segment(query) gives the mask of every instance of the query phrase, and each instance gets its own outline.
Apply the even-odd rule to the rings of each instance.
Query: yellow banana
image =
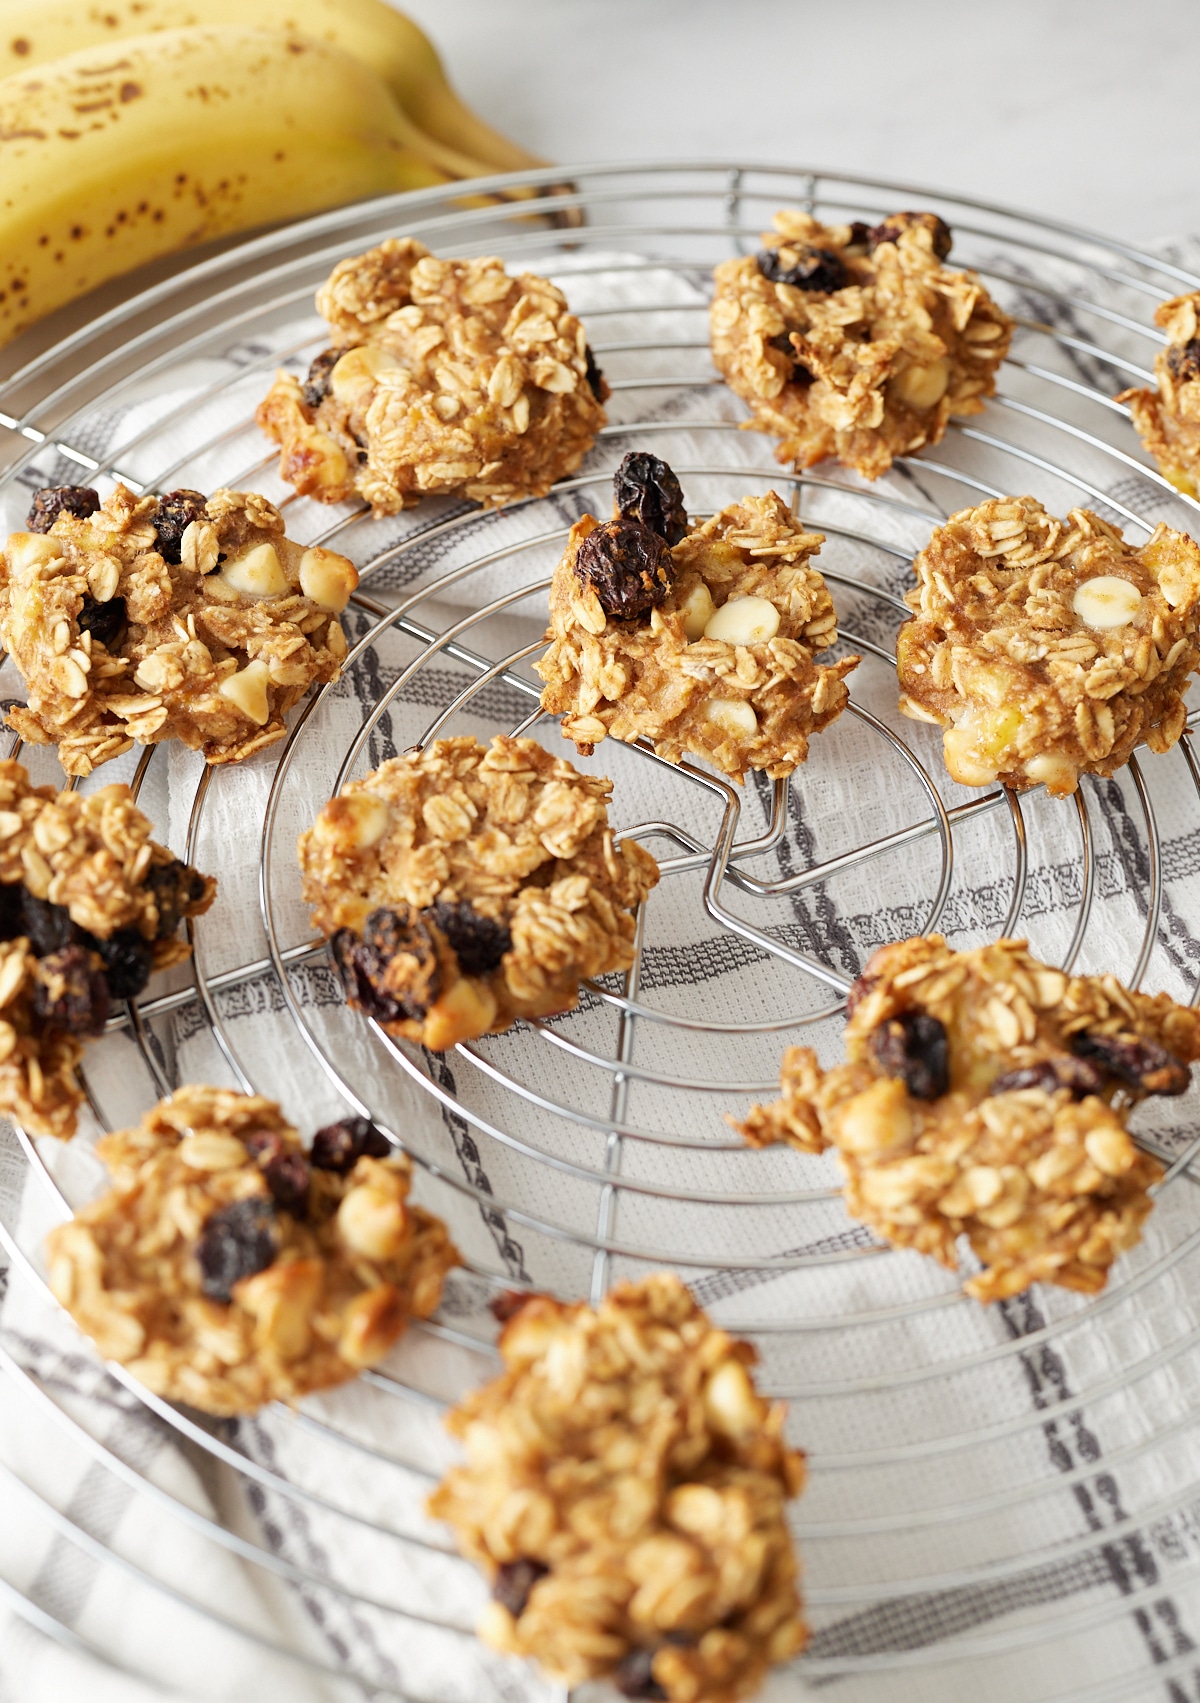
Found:
[[[277,32],[226,27],[169,31],[84,50],[0,83],[0,344],[35,320],[125,270],[160,256],[237,230],[312,213],[354,199],[446,181],[408,145],[409,129],[387,88],[362,62],[332,46]]]
[[[102,0],[0,0],[0,78],[76,51],[164,29],[234,25],[251,28],[278,28],[342,48],[370,66],[392,91],[409,117],[436,145],[429,155],[438,165],[437,146],[473,163],[472,171],[449,170],[460,176],[521,169],[545,163],[494,131],[465,106],[449,84],[435,48],[417,25],[382,0]]]

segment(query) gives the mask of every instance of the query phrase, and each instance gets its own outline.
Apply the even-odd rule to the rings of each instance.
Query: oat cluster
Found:
[[[382,1358],[413,1317],[427,1317],[439,1303],[444,1276],[458,1258],[441,1221],[410,1201],[411,1165],[362,1119],[318,1132],[309,1155],[275,1103],[223,1089],[188,1086],[153,1108],[137,1127],[108,1135],[97,1146],[114,1179],[107,1194],[51,1233],[47,1244],[51,1289],[105,1358],[119,1361],[155,1393],[219,1415],[253,1412],[271,1399],[289,1400],[343,1382]]]
[[[809,738],[835,720],[849,700],[844,680],[860,660],[853,656],[822,666],[813,657],[837,641],[836,613],[825,583],[813,560],[824,538],[803,528],[777,493],[732,504],[662,552],[661,587],[638,606],[618,603],[597,576],[596,559],[614,556],[608,537],[621,520],[604,527],[589,514],[576,523],[550,585],[549,649],[534,666],[543,679],[542,708],[562,717],[562,732],[586,755],[608,735],[627,742],[647,737],[659,755],[677,763],[686,752],[704,758],[740,782],[748,768],[786,777],[807,758]]]
[[[84,1038],[102,1031],[112,1000],[135,996],[152,973],[188,957],[191,947],[175,935],[180,920],[206,912],[215,895],[215,881],[184,865],[150,837],[151,826],[124,785],[107,786],[87,795],[31,785],[26,770],[15,761],[0,762],[0,1110],[34,1133],[71,1137],[83,1093],[76,1076]]]
[[[755,1359],[753,1347],[712,1326],[676,1276],[659,1274],[615,1288],[596,1309],[534,1296],[509,1320],[499,1340],[506,1370],[451,1413],[448,1426],[464,1443],[468,1464],[451,1470],[430,1501],[430,1512],[452,1523],[463,1551],[493,1580],[493,1599],[478,1630],[501,1651],[536,1657],[552,1680],[569,1687],[606,1674],[627,1697],[686,1703],[732,1703],[758,1687],[770,1665],[788,1660],[807,1640],[784,1506],[804,1485],[803,1456],[783,1442],[784,1408],[759,1397],[747,1369]]]
[[[1190,292],[1160,304],[1154,314],[1155,322],[1166,334],[1166,344],[1154,361],[1155,389],[1131,388],[1115,399],[1128,404],[1135,429],[1167,479],[1182,492],[1194,498],[1200,495],[1200,292]]]
[[[612,782],[583,774],[530,739],[442,739],[388,761],[330,801],[298,842],[305,894],[350,1000],[390,1032],[440,1051],[462,1040],[507,1028],[519,1017],[542,1017],[574,1008],[582,979],[630,967],[637,907],[659,878],[654,859],[633,841],[617,842],[606,816]]]
[[[605,419],[602,403],[608,392],[591,356],[584,329],[555,285],[533,274],[509,275],[499,259],[442,260],[413,239],[390,239],[366,253],[340,262],[317,295],[317,309],[329,323],[331,347],[315,360],[306,384],[281,371],[257,413],[258,424],[282,447],[280,476],[303,494],[329,503],[362,496],[377,515],[395,513],[432,493],[457,492],[490,507],[547,493],[555,480],[577,469]]]
[[[812,1153],[835,1147],[845,1175],[846,1208],[896,1246],[917,1249],[954,1268],[956,1237],[965,1234],[984,1268],[964,1288],[983,1302],[1008,1297],[1041,1280],[1090,1294],[1102,1289],[1116,1256],[1137,1242],[1162,1166],[1136,1148],[1125,1127],[1129,1108],[1147,1094],[1185,1092],[1191,1063],[1200,1056],[1200,1014],[1161,995],[1131,993],[1112,976],[1070,976],[1033,960],[1023,942],[1003,939],[974,951],[954,952],[940,936],[913,938],[877,951],[851,992],[845,1042],[847,1062],[825,1071],[807,1047],[785,1053],[779,1101],[752,1109],[740,1132],[755,1147],[782,1141]]]
[[[763,252],[718,264],[711,313],[713,359],[729,386],[753,408],[752,427],[779,437],[778,459],[804,468],[832,456],[872,480],[887,471],[895,458],[941,440],[950,416],[977,413],[995,388],[996,373],[1009,347],[1014,324],[995,304],[976,275],[946,267],[951,233],[934,214],[896,214],[877,227],[823,224],[799,209],[777,212]]]
[[[919,585],[906,596],[915,613],[900,630],[897,651],[902,713],[943,726],[945,762],[953,779],[971,787],[999,781],[1018,790],[1041,784],[1058,797],[1075,791],[1080,773],[1113,774],[1143,740],[1157,753],[1171,748],[1185,725],[1184,691],[1200,657],[1200,549],[1187,536],[1160,525],[1146,545],[1134,550],[1110,524],[1080,508],[1060,522],[1031,497],[991,499],[941,525],[913,564]]]
[[[26,683],[30,702],[9,712],[8,723],[28,743],[56,743],[64,771],[78,777],[139,744],[178,739],[212,763],[237,762],[284,736],[284,716],[313,682],[336,679],[347,645],[337,618],[358,581],[349,559],[321,548],[305,549],[287,539],[279,512],[260,495],[219,490],[209,498],[189,491],[140,498],[120,483],[103,504],[85,488],[66,488],[82,501],[44,513],[35,500],[31,531],[11,535],[0,557],[0,633]]]

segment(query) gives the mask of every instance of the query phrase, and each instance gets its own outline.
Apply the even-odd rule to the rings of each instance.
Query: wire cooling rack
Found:
[[[769,1695],[787,1697],[838,1680],[847,1696],[1103,1699],[1200,1696],[1200,1462],[1190,1434],[1200,1372],[1195,1122],[1185,1101],[1138,1134],[1169,1166],[1147,1236],[1095,1300],[1040,1289],[987,1312],[962,1298],[956,1277],[915,1255],[886,1251],[843,1213],[829,1159],[745,1150],[721,1118],[774,1091],[781,1048],[801,1040],[836,1050],[841,998],[875,943],[941,926],[958,942],[1027,931],[1043,957],[1200,998],[1196,900],[1200,775],[1189,732],[1166,758],[1140,753],[1116,781],[1086,784],[1072,803],[955,788],[944,776],[936,733],[897,717],[892,655],[910,558],[940,518],[985,496],[1032,489],[1054,509],[1091,505],[1141,540],[1161,517],[1188,525],[1189,508],[1145,461],[1114,393],[1150,376],[1154,304],[1200,278],[1125,245],[960,198],[832,173],[765,167],[663,165],[582,170],[573,197],[586,223],[563,231],[517,210],[425,192],[345,210],[261,239],[155,288],[33,361],[0,392],[0,502],[18,526],[33,487],[59,482],[256,487],[279,499],[294,535],[349,551],[361,567],[345,679],[305,703],[285,743],[239,773],[209,774],[162,750],[105,770],[87,786],[126,776],[175,842],[262,916],[218,910],[195,925],[192,979],[143,995],[85,1061],[99,1125],[137,1115],[204,1046],[225,1079],[280,1096],[298,1122],[319,1102],[376,1115],[414,1154],[421,1198],[445,1216],[469,1257],[441,1312],[355,1388],[279,1417],[324,1463],[308,1477],[258,1445],[255,1427],[216,1425],[157,1400],[113,1367],[107,1374],[234,1487],[237,1513],[197,1510],[88,1431],[15,1349],[0,1345],[5,1402],[28,1403],[87,1452],[98,1474],[291,1596],[317,1628],[348,1612],[378,1629],[370,1642],[279,1635],[161,1577],[28,1483],[29,1510],[73,1553],[334,1690],[442,1702],[545,1694],[482,1656],[469,1631],[482,1587],[418,1508],[438,1457],[438,1409],[494,1366],[485,1302],[499,1288],[541,1283],[580,1297],[665,1263],[681,1270],[717,1319],[759,1343],[765,1387],[791,1399],[790,1435],[811,1451],[812,1480],[796,1516],[815,1639]],[[608,741],[585,766],[614,777],[614,820],[656,852],[664,879],[640,917],[633,970],[586,988],[577,1013],[432,1056],[373,1032],[340,1003],[300,904],[293,835],[325,796],[399,748],[449,732],[526,731],[559,750],[529,665],[539,650],[549,572],[578,513],[608,511],[611,470],[630,446],[652,447],[675,465],[693,514],[774,486],[827,541],[819,559],[838,604],[843,646],[862,655],[849,709],[791,782],[746,785]],[[494,252],[560,278],[613,389],[607,428],[580,475],[500,517],[437,501],[391,525],[298,501],[280,485],[251,415],[276,365],[302,369],[323,344],[310,296],[336,259],[403,231],[450,255]],[[777,206],[802,204],[829,221],[932,206],[954,227],[954,262],[976,267],[1020,327],[993,403],[873,487],[828,466],[799,477],[778,467],[708,362],[706,304],[712,263],[749,249]],[[48,1637],[132,1672],[137,1665],[34,1588],[0,1578],[0,1603]],[[87,1189],[51,1149],[21,1135],[5,1159],[64,1210]],[[8,1189],[0,1231],[15,1283],[44,1284],[38,1249],[17,1234],[16,1190]],[[322,1525],[327,1548],[297,1557],[262,1511],[299,1509]]]

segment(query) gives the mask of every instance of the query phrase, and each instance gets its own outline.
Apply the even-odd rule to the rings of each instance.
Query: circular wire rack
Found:
[[[1198,1696],[1200,1457],[1190,1434],[1200,1362],[1194,1121],[1187,1101],[1138,1117],[1137,1138],[1167,1165],[1147,1235],[1094,1299],[1043,1288],[986,1310],[963,1298],[959,1274],[883,1246],[846,1216],[829,1159],[745,1148],[723,1118],[774,1094],[782,1047],[804,1041],[835,1057],[842,999],[875,944],[942,927],[957,944],[1027,932],[1041,957],[1200,999],[1193,874],[1200,835],[1200,773],[1189,730],[1166,757],[1139,753],[1118,778],[1086,782],[1071,802],[954,787],[940,764],[940,735],[897,715],[893,652],[912,555],[944,516],[989,496],[1032,490],[1058,512],[1090,506],[1141,542],[1163,517],[1187,526],[1189,506],[1144,459],[1115,392],[1151,377],[1154,306],[1200,278],[1130,246],[961,198],[842,174],[764,166],[674,164],[583,169],[555,200],[511,198],[561,175],[533,173],[347,208],[244,245],[136,298],[30,363],[0,393],[0,500],[15,527],[34,487],[59,482],[261,489],[281,504],[292,535],[347,551],[360,567],[345,674],[297,711],[287,740],[236,773],[150,748],[84,784],[128,777],[166,835],[234,894],[194,927],[191,974],[130,1004],[84,1061],[98,1128],[136,1115],[206,1053],[226,1081],[280,1098],[296,1120],[318,1104],[374,1115],[414,1157],[419,1198],[446,1217],[467,1258],[440,1312],[354,1388],[269,1417],[323,1463],[315,1478],[280,1464],[255,1429],[170,1407],[112,1366],[104,1375],[235,1486],[241,1509],[299,1508],[320,1523],[338,1560],[298,1556],[254,1519],[193,1507],[88,1430],[13,1346],[0,1342],[7,1401],[33,1404],[108,1476],[260,1579],[280,1585],[326,1635],[282,1637],[149,1570],[19,1475],[32,1513],[71,1548],[285,1664],[302,1681],[428,1703],[516,1696],[506,1664],[486,1658],[469,1631],[483,1588],[419,1505],[442,1460],[440,1410],[496,1365],[487,1303],[499,1290],[539,1286],[595,1301],[617,1280],[674,1266],[717,1320],[757,1342],[763,1387],[790,1400],[789,1435],[810,1452],[811,1482],[794,1515],[814,1636],[807,1652],[769,1686],[773,1697],[839,1679],[851,1696],[1103,1699]],[[388,1038],[344,1007],[300,901],[294,835],[324,798],[395,751],[450,733],[524,732],[561,751],[530,665],[541,649],[547,579],[575,517],[608,511],[611,471],[637,445],[671,461],[695,516],[774,487],[825,541],[819,561],[839,608],[840,649],[861,655],[846,713],[790,781],[733,784],[704,766],[609,742],[581,766],[614,778],[614,822],[656,853],[663,879],[639,916],[633,968],[585,987],[577,1011],[435,1055]],[[302,371],[324,343],[310,298],[336,260],[402,232],[445,254],[497,253],[562,283],[612,387],[608,424],[579,475],[499,515],[444,499],[386,523],[351,505],[321,510],[283,488],[252,417],[274,367]],[[956,263],[974,267],[1019,326],[995,399],[873,486],[830,464],[801,475],[777,465],[708,360],[707,301],[713,263],[752,250],[776,207],[801,205],[829,223],[931,206],[953,225]],[[120,1668],[128,1659],[28,1588],[0,1577],[0,1603],[47,1637]],[[19,1131],[9,1157],[63,1213],[85,1193],[84,1171]],[[11,1192],[0,1229],[14,1282],[45,1288],[39,1248],[20,1234]],[[337,1609],[384,1629],[366,1648],[335,1639]]]

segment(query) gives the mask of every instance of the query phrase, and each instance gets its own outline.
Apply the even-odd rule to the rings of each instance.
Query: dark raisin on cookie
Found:
[[[95,1036],[103,1031],[109,1012],[110,1001],[108,984],[100,961],[82,945],[69,945],[38,960],[34,974],[34,1012],[48,1025],[80,1036]]]
[[[875,228],[863,221],[856,220],[851,222],[849,227],[850,235],[849,241],[846,245],[846,252],[857,251],[864,251],[871,246]]]
[[[181,542],[183,534],[191,523],[204,519],[207,500],[203,494],[189,489],[181,489],[169,493],[159,499],[159,505],[153,521],[158,541],[158,550],[164,561],[177,565],[181,563]]]
[[[516,1618],[520,1617],[526,1606],[533,1587],[550,1570],[543,1564],[528,1557],[500,1564],[493,1585],[491,1595]]]
[[[288,1212],[296,1219],[302,1220],[307,1216],[311,1176],[309,1164],[302,1154],[283,1152],[269,1159],[263,1167],[263,1173],[273,1200],[277,1207]]]
[[[1167,347],[1166,362],[1168,369],[1177,382],[1184,383],[1194,381],[1200,377],[1200,339],[1193,338],[1182,344],[1172,344]]]
[[[193,867],[174,857],[169,864],[151,864],[144,877],[145,885],[153,892],[158,912],[157,939],[165,939],[174,935],[181,920],[194,912],[194,908],[203,902],[208,892],[207,879]]]
[[[507,1323],[521,1311],[531,1297],[530,1292],[508,1289],[499,1292],[489,1301],[488,1308],[494,1318],[502,1325]]]
[[[134,929],[117,930],[106,941],[90,935],[85,937],[87,946],[98,954],[103,963],[110,996],[115,999],[135,999],[148,984],[153,968],[153,947]]]
[[[330,394],[332,369],[345,351],[330,348],[317,355],[310,365],[305,383],[302,388],[302,396],[306,405],[314,409]]]
[[[871,247],[875,247],[888,242],[895,242],[902,232],[915,226],[923,226],[931,232],[933,252],[939,260],[945,260],[950,254],[953,241],[952,233],[948,225],[937,214],[906,211],[887,216],[870,234]]]
[[[626,454],[613,478],[614,499],[620,518],[638,521],[672,545],[676,544],[688,533],[688,522],[682,491],[676,476],[667,462],[647,452],[632,451]]]
[[[1128,1034],[1092,1034],[1085,1032],[1072,1037],[1071,1045],[1075,1056],[1092,1062],[1111,1077],[1143,1094],[1154,1094],[1172,1097],[1186,1093],[1191,1079],[1189,1067],[1157,1042]]]
[[[31,532],[48,533],[59,515],[66,513],[83,519],[96,512],[101,506],[98,492],[92,488],[78,486],[45,487],[35,492],[27,518],[27,526]]]
[[[1101,1094],[1105,1085],[1104,1073],[1087,1059],[1063,1055],[1011,1071],[996,1078],[988,1092],[993,1095],[1036,1088],[1051,1094],[1062,1088],[1067,1088],[1075,1099]]]
[[[268,1267],[277,1255],[279,1239],[272,1200],[261,1197],[252,1197],[237,1201],[213,1213],[206,1222],[196,1248],[196,1256],[201,1270],[203,1291],[210,1298],[223,1303],[231,1301],[233,1287],[240,1281]]]
[[[80,633],[90,632],[94,641],[110,647],[127,625],[127,610],[125,598],[115,596],[102,604],[86,594],[76,620]]]
[[[630,1650],[612,1673],[613,1684],[623,1697],[646,1703],[656,1703],[667,1698],[668,1694],[653,1676],[654,1651],[643,1647],[638,1647]]]
[[[801,243],[788,243],[787,252],[796,254],[795,262],[785,265],[778,250],[763,250],[756,257],[759,271],[769,282],[788,285],[813,293],[833,293],[845,287],[850,281],[850,276],[841,258],[836,252]]]
[[[462,973],[469,976],[484,976],[495,970],[512,946],[512,936],[504,924],[480,914],[466,901],[454,903],[439,898],[430,909],[431,918],[441,930],[456,955]]]
[[[617,519],[597,527],[583,539],[576,556],[575,575],[582,588],[593,590],[605,615],[622,620],[636,620],[664,601],[670,587],[674,565],[666,538],[635,520]]]
[[[277,1131],[264,1129],[250,1131],[243,1139],[248,1156],[264,1166],[277,1156],[285,1151],[284,1139]]]
[[[910,1011],[885,1020],[873,1030],[869,1039],[870,1050],[877,1064],[887,1075],[903,1079],[911,1097],[927,1101],[939,1098],[948,1091],[949,1081],[948,1041],[945,1026],[940,1020],[925,1012]]]
[[[0,884],[0,940],[8,941],[16,938],[25,933],[23,906],[22,902],[24,890],[20,883]]]
[[[38,957],[61,950],[73,942],[76,933],[66,908],[37,898],[25,888],[20,890],[22,926],[18,932],[28,935],[31,951]]]
[[[792,363],[791,382],[807,387],[814,382],[814,374],[796,358],[790,333],[784,332],[775,335],[767,339],[769,346],[788,357]]]
[[[309,1156],[311,1164],[316,1168],[342,1174],[348,1173],[361,1157],[386,1158],[392,1151],[392,1146],[380,1130],[367,1118],[357,1115],[322,1127],[314,1135]]]
[[[606,401],[610,393],[609,388],[597,363],[590,345],[585,345],[586,381],[596,401],[602,404]]]

